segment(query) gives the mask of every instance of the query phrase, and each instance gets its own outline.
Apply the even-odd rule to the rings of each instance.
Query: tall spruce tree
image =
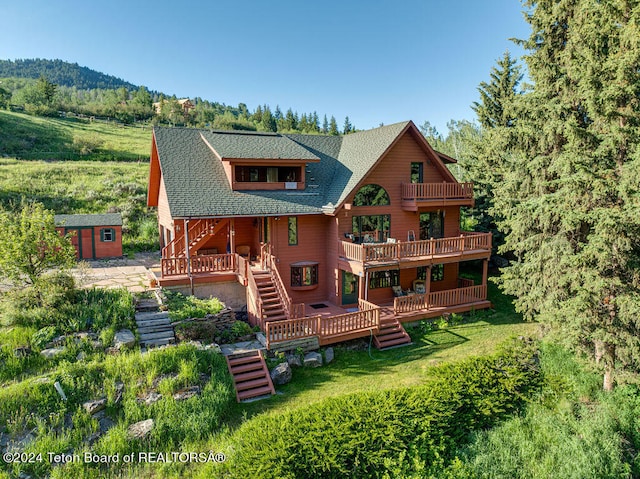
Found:
[[[475,204],[470,213],[476,222],[475,229],[493,233],[494,250],[504,243],[503,233],[497,227],[495,215],[500,216],[500,212],[493,209],[494,186],[502,181],[500,174],[500,154],[496,154],[496,148],[500,151],[510,145],[504,143],[505,133],[502,129],[514,127],[516,122],[514,103],[517,97],[521,92],[519,88],[522,78],[521,67],[508,51],[503,56],[491,70],[489,82],[481,82],[478,88],[481,100],[472,104],[472,109],[476,112],[481,129],[481,135],[486,141],[476,141],[478,138],[472,138],[468,145],[472,151],[464,166],[467,173],[474,183]]]
[[[613,389],[617,368],[639,369],[640,357],[640,150],[640,4],[624,0],[542,0],[528,0],[523,3],[530,10],[527,19],[533,29],[530,38],[522,43],[529,53],[526,59],[534,88],[513,101],[518,110],[515,128],[501,128],[491,148],[496,154],[501,153],[502,181],[495,185],[495,208],[503,217],[499,225],[506,233],[506,242],[502,249],[512,251],[518,259],[504,271],[500,284],[505,292],[516,296],[516,308],[529,318],[535,317],[552,325],[575,347],[594,355],[604,371],[603,388]]]

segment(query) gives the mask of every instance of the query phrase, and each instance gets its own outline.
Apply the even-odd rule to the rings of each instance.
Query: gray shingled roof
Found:
[[[326,205],[338,206],[366,175],[377,161],[410,122],[404,122],[344,136],[300,135],[228,135],[203,130],[180,128],[155,128],[154,133],[170,209],[172,217],[281,215],[308,214],[334,211]],[[273,145],[282,144],[293,160],[293,152],[299,159],[316,160],[306,165],[306,188],[302,191],[232,191],[222,165],[202,138],[207,140],[216,151],[224,149],[228,158],[267,158],[267,156],[248,156],[269,153],[273,159]],[[251,153],[242,153],[239,149],[243,139],[249,139]],[[224,137],[220,144],[216,142]]]
[[[236,131],[224,132],[202,131],[202,135],[220,157],[224,159],[276,159],[317,161],[320,159],[285,136],[275,133],[240,132]]]
[[[122,226],[122,217],[120,213],[108,213],[104,214],[63,214],[54,216],[55,226],[73,227],[111,226]]]

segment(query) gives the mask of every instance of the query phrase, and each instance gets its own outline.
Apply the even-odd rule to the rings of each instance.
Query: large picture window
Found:
[[[369,289],[386,288],[400,285],[399,284],[399,270],[386,270],[384,271],[375,271],[370,273],[369,280]]]
[[[291,265],[291,287],[304,287],[313,286],[318,284],[318,263],[312,262],[299,262]]]
[[[390,215],[369,215],[365,216],[356,216],[352,217],[352,232],[356,243],[367,243],[386,242],[389,236],[390,224]]]
[[[361,187],[355,195],[353,202],[353,206],[385,206],[390,204],[390,199],[388,194],[384,188],[376,184],[369,184]]]

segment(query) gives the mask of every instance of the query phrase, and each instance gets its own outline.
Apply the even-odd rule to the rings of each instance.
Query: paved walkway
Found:
[[[150,279],[149,268],[160,265],[160,257],[159,253],[139,253],[132,259],[125,258],[88,261],[83,262],[89,267],[79,266],[75,267],[72,271],[78,282],[83,287],[90,287],[94,286],[107,289],[124,287],[131,292],[141,292],[150,289]]]

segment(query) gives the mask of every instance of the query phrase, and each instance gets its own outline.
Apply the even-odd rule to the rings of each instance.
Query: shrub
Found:
[[[170,318],[175,321],[193,318],[203,318],[209,314],[215,314],[221,311],[224,306],[217,298],[203,299],[196,298],[195,296],[186,296],[178,292],[165,291]]]
[[[453,458],[456,448],[467,441],[471,431],[492,426],[520,407],[528,394],[539,386],[539,371],[536,366],[535,347],[530,344],[521,344],[493,357],[473,359],[439,368],[434,379],[420,387],[361,393],[331,398],[304,408],[278,414],[258,416],[240,427],[231,442],[234,453],[229,464],[225,466],[233,477],[289,478],[324,477],[383,477],[408,475],[419,468],[429,473],[439,470]]]

